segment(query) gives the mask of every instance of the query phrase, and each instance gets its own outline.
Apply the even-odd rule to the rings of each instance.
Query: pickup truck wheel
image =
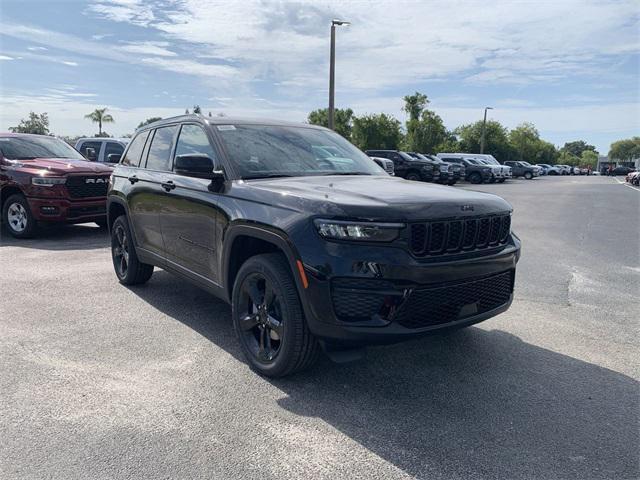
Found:
[[[482,178],[481,174],[477,172],[474,172],[469,175],[469,181],[473,184],[481,184],[482,182]]]
[[[250,258],[240,268],[233,287],[232,298],[232,315],[234,327],[241,346],[251,368],[268,377],[282,377],[307,368],[317,359],[319,348],[318,342],[308,329],[296,287],[287,263],[282,255],[276,253],[258,255]]]
[[[33,237],[36,232],[37,226],[36,222],[33,216],[29,205],[25,197],[21,194],[14,194],[8,198],[4,205],[2,218],[5,220],[10,234],[17,238],[28,238]]]
[[[524,177],[526,178],[524,179],[531,180],[533,178],[533,174],[530,172],[525,172]]]
[[[406,180],[415,181],[420,181],[421,179],[420,174],[416,172],[410,172],[405,176]]]
[[[504,178],[502,178],[498,180],[498,183],[504,183],[506,179]]]
[[[122,215],[115,220],[111,233],[111,240],[112,260],[116,274],[120,283],[127,285],[141,284],[147,282],[153,274],[154,266],[143,263],[138,259],[126,216]]]

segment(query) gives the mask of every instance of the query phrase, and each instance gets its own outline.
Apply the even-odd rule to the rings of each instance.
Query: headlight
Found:
[[[324,238],[338,240],[352,240],[378,242],[390,242],[397,238],[401,229],[406,225],[399,223],[378,223],[341,221],[317,219],[314,222],[319,234]]]
[[[447,172],[448,170],[448,165],[440,165],[440,170],[443,172]]]
[[[66,178],[52,177],[32,177],[31,181],[33,185],[42,186],[50,186],[62,184],[66,183]]]
[[[434,170],[434,169],[433,165],[427,164],[422,167],[424,171],[425,170],[430,171]]]

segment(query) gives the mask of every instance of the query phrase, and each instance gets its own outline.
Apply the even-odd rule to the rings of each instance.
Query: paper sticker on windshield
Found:
[[[217,128],[220,131],[229,131],[234,130],[236,129],[234,125],[218,125]]]

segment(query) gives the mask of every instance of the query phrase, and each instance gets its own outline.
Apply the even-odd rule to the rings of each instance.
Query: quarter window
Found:
[[[149,135],[149,131],[145,131],[136,136],[132,141],[128,149],[124,158],[122,159],[121,164],[129,166],[138,167],[140,163],[141,156],[147,139]]]
[[[152,140],[147,159],[146,166],[147,169],[163,171],[167,171],[171,170],[171,151],[173,139],[177,130],[178,126],[169,126],[156,129],[155,133]]]
[[[194,154],[205,154],[215,162],[216,160],[216,155],[204,130],[199,126],[191,124],[187,124],[182,126],[176,146],[175,156]]]

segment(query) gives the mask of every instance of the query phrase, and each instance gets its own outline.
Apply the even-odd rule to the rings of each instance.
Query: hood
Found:
[[[51,175],[63,175],[80,173],[99,174],[109,174],[113,171],[112,167],[100,163],[81,160],[58,158],[36,158],[36,159],[13,161],[15,168],[19,168],[28,170],[32,170],[36,173],[40,174],[44,170]]]
[[[400,178],[387,176],[311,176],[307,177],[244,181],[237,181],[233,183],[234,196],[291,210],[302,211],[312,214],[349,218],[403,221],[451,217],[462,217],[511,211],[511,206],[503,199],[495,195],[465,190],[448,186],[405,180]]]

